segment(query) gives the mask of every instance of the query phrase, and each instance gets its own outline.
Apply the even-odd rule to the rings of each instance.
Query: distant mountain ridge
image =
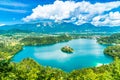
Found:
[[[81,25],[77,25],[70,23],[59,23],[45,22],[42,22],[38,23],[33,23],[19,24],[11,25],[7,25],[0,27],[0,31],[5,32],[3,31],[14,32],[18,32],[16,31],[21,32],[30,32],[45,33],[60,33],[65,32],[72,33],[76,33],[91,32],[107,32],[105,33],[112,32],[118,32],[120,31],[120,27],[119,26],[117,27],[106,27],[108,26],[97,27],[91,24],[87,23]]]

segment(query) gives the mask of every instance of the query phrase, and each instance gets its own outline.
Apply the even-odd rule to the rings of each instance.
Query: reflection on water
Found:
[[[103,51],[105,47],[104,45],[99,45],[101,44],[96,43],[96,40],[88,39],[74,39],[76,40],[72,40],[68,42],[53,44],[55,45],[41,46],[28,46],[24,47],[24,49],[15,56],[14,59],[15,62],[18,62],[25,58],[29,57],[34,59],[35,60],[39,63],[45,66],[50,66],[58,68],[60,68],[65,71],[71,71],[75,69],[86,68],[86,67],[99,66],[103,64],[107,64],[111,62],[113,59],[109,56],[103,54]],[[74,49],[74,53],[72,54],[68,54],[64,53],[61,51],[61,47],[65,46],[68,45]]]

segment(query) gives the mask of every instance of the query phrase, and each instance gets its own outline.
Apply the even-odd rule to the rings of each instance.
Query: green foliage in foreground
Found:
[[[67,73],[61,70],[49,67],[44,67],[40,65],[33,60],[29,58],[27,58],[18,63],[8,62],[6,63],[7,65],[4,64],[2,67],[3,70],[0,70],[0,80],[119,80],[120,78],[120,60],[119,58],[115,58],[114,62],[108,65],[104,65],[100,67],[92,68],[83,69],[79,70],[75,70],[69,73]]]
[[[56,80],[54,79],[59,80],[65,80],[67,76],[67,75],[66,73],[62,71],[57,69],[53,69],[50,67],[44,67],[40,65],[33,60],[29,58],[23,60],[19,63],[12,63],[14,62],[7,63],[8,65],[7,70],[9,71],[0,71],[0,80]],[[7,65],[5,65],[4,64],[3,69],[7,67],[4,67]]]

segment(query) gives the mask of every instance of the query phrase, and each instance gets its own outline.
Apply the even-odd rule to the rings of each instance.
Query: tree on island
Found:
[[[65,46],[61,48],[61,51],[67,53],[73,53],[74,52],[73,48],[72,48],[69,46]]]

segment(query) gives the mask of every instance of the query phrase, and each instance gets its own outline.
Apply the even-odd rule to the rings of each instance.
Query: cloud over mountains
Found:
[[[4,24],[0,24],[0,27],[6,25]]]
[[[92,4],[89,2],[84,1],[80,2],[68,1],[56,1],[52,4],[44,5],[43,6],[39,5],[31,11],[34,11],[30,14],[32,15],[29,15],[22,19],[26,22],[40,20],[54,20],[55,22],[60,21],[67,22],[71,22],[75,24],[80,25],[84,23],[92,23],[93,25],[100,26],[119,26],[120,24],[119,25],[120,19],[120,12],[116,10],[117,11],[112,10],[115,9],[120,8],[120,1],[111,2],[103,3],[98,3]]]

